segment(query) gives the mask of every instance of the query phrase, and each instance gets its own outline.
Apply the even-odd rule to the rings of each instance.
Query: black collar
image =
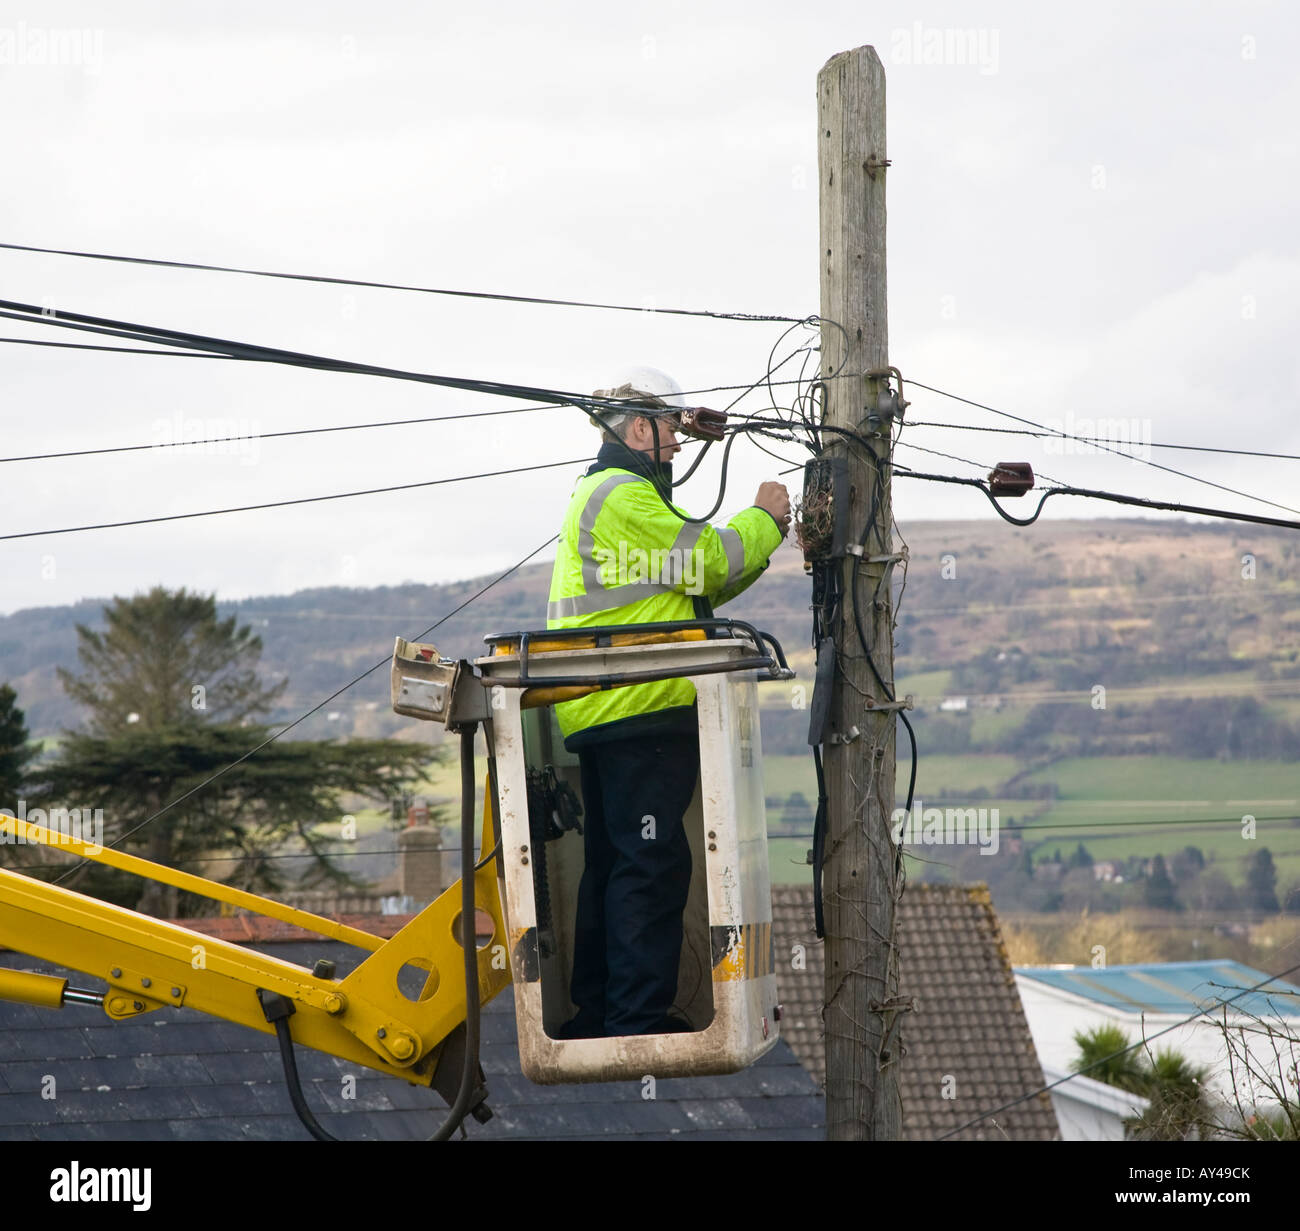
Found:
[[[620,468],[636,473],[653,482],[663,491],[671,491],[672,479],[672,462],[662,462],[656,467],[649,455],[631,448],[621,441],[603,443],[595,460],[586,473],[590,475],[607,468]]]

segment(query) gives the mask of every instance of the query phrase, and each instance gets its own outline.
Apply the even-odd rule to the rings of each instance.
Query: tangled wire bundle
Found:
[[[833,496],[829,489],[819,489],[795,501],[795,525],[796,539],[805,559],[805,570],[810,569],[812,560],[825,558],[830,551],[834,529]]]

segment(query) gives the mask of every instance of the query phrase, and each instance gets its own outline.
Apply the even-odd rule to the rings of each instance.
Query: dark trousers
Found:
[[[582,1034],[612,1036],[658,1032],[676,996],[685,907],[691,876],[691,854],[682,820],[695,790],[699,767],[698,737],[693,733],[634,738],[595,746],[579,752],[584,800],[585,869],[579,886],[571,996],[579,1011],[575,1023]]]

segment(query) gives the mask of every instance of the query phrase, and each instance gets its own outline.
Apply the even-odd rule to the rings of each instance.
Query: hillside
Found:
[[[896,657],[900,691],[914,694],[921,755],[916,794],[925,801],[998,807],[1005,835],[1024,844],[1004,841],[999,858],[978,858],[976,851],[925,851],[913,877],[966,876],[1003,884],[999,899],[1038,908],[1105,897],[1075,876],[1070,892],[1035,879],[1034,864],[1082,843],[1095,859],[1140,861],[1195,845],[1230,890],[1241,890],[1256,846],[1268,845],[1277,868],[1279,895],[1300,878],[1300,724],[1300,571],[1296,537],[1280,530],[1168,522],[1103,520],[1046,522],[1024,530],[999,522],[923,522],[901,527],[911,555],[898,616]],[[370,667],[388,661],[394,635],[416,637],[490,579],[447,585],[313,590],[219,605],[261,636],[267,673],[287,676],[290,686],[273,722],[297,717]],[[0,619],[0,679],[13,683],[35,736],[51,736],[80,719],[57,685],[55,665],[75,666],[75,623],[98,624],[101,603],[29,610]],[[805,743],[807,711],[794,706],[788,684],[762,689],[770,824],[788,838],[773,842],[775,878],[803,880],[815,785]],[[551,566],[539,563],[505,580],[429,636],[448,656],[477,655],[485,633],[542,625]],[[781,548],[764,580],[722,613],[750,620],[778,636],[805,684],[812,679],[807,580],[796,548]],[[380,668],[295,730],[295,737],[397,734],[428,739],[429,729],[391,714],[387,671]],[[1259,818],[1259,838],[1249,844],[1223,826],[1249,813]],[[1235,901],[1218,881],[1202,900],[1224,910]],[[900,803],[906,787],[907,744],[899,742]]]
[[[1044,716],[1088,697],[1097,683],[1107,688],[1107,712],[1149,712],[1149,725],[1130,720],[1125,736],[1161,738],[1159,704],[1205,697],[1256,698],[1272,715],[1300,718],[1300,573],[1295,536],[1280,531],[1142,521],[1048,522],[1023,531],[1001,522],[916,523],[903,528],[912,558],[898,614],[897,675],[925,711],[949,697],[967,697],[969,742],[946,714],[931,723],[945,742],[993,750],[1032,712],[1036,729],[1049,722],[1064,740],[1090,737],[1078,724]],[[483,578],[443,586],[408,585],[370,589],[327,588],[220,604],[220,611],[252,626],[264,643],[264,669],[291,681],[275,720],[296,716],[390,653],[394,635],[416,636],[491,579]],[[14,685],[34,735],[51,735],[80,719],[56,683],[55,665],[76,666],[76,623],[99,626],[102,602],[86,601],[71,607],[25,609],[0,619],[0,678]],[[543,625],[550,564],[522,569],[444,624],[432,638],[449,655],[474,655],[488,632]],[[798,551],[787,543],[777,554],[766,578],[722,612],[753,621],[777,635],[798,667],[810,668],[808,586]],[[304,735],[393,732],[408,726],[388,712],[387,678],[378,672],[331,703],[332,721],[322,715],[300,728]],[[764,726],[783,751],[799,751],[799,742]],[[1254,579],[1243,579],[1242,556],[1254,557]]]

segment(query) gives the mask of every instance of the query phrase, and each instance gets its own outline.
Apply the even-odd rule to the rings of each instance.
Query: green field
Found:
[[[1246,863],[1260,847],[1268,847],[1277,866],[1279,887],[1300,878],[1300,828],[1291,818],[1300,816],[1300,770],[1293,763],[1277,761],[1229,762],[1197,761],[1166,757],[1103,757],[1066,759],[1027,776],[1029,781],[1056,783],[1059,795],[1033,824],[1052,828],[1022,835],[1051,849],[1059,842],[1064,853],[1082,840],[1094,859],[1122,859],[1135,856],[1169,855],[1188,845],[1198,846],[1214,869],[1238,884],[1244,879]],[[1243,837],[1243,816],[1255,816],[1255,839]]]
[[[1300,767],[1283,761],[1232,762],[1198,761],[1166,757],[1106,757],[1065,759],[1028,774],[1022,782],[1056,785],[1056,799],[999,798],[997,788],[1024,768],[1010,755],[926,755],[923,740],[915,796],[924,806],[965,804],[997,809],[1003,825],[1030,826],[1019,833],[1040,857],[1059,847],[1065,856],[1082,840],[1094,859],[1124,859],[1135,856],[1171,855],[1189,844],[1200,848],[1212,868],[1238,885],[1244,880],[1247,859],[1267,845],[1277,866],[1279,890],[1300,879],[1300,826],[1289,819],[1300,816]],[[816,780],[811,755],[772,755],[764,758],[764,793],[769,800],[768,823],[774,827],[785,823],[784,802],[797,790],[815,808]],[[806,813],[795,819],[799,837],[772,839],[770,850],[773,884],[807,883],[811,874],[804,857],[811,843],[812,818]],[[433,770],[418,792],[443,802],[446,820],[455,822],[460,772],[454,760]],[[909,863],[914,876],[947,879],[943,859]],[[385,812],[358,808],[355,812],[364,832],[390,824]],[[898,794],[905,792],[909,763],[905,741],[898,760]],[[1243,839],[1241,817],[1248,814],[1256,816],[1256,839]],[[475,780],[482,784],[487,763],[478,757]],[[997,719],[1003,715],[982,714],[978,720]],[[966,793],[989,792],[982,799]]]
[[[771,839],[768,844],[770,876],[772,885],[811,884],[812,870],[806,860],[807,851],[811,848],[811,839]]]
[[[950,690],[952,671],[945,669],[903,675],[896,682],[896,695],[905,696],[910,693],[917,697],[930,699],[946,696]]]
[[[1071,758],[1051,765],[1028,776],[1028,781],[1055,782],[1060,800],[1112,801],[1119,799],[1184,803],[1190,806],[1235,809],[1240,805],[1275,809],[1300,809],[1300,766],[1284,761],[1202,761],[1154,756]]]
[[[1024,722],[1026,713],[1025,709],[1016,705],[1008,705],[996,710],[980,709],[968,713],[966,720],[969,724],[972,742],[985,745],[1003,738]]]
[[[941,792],[948,792],[950,798],[962,799],[964,792],[976,790],[991,791],[1021,768],[1015,758],[1007,755],[969,756],[925,756],[922,745],[917,775],[916,798],[937,800]],[[816,776],[811,753],[807,755],[773,755],[764,757],[765,797],[783,802],[795,791],[801,791],[812,806],[816,798]],[[905,740],[898,751],[897,777],[900,806],[905,797],[910,766],[910,758]],[[1027,809],[1038,809],[1043,802],[1036,801],[1014,801],[1012,811],[1019,815]],[[781,805],[773,805],[768,810],[769,823],[781,820]]]

